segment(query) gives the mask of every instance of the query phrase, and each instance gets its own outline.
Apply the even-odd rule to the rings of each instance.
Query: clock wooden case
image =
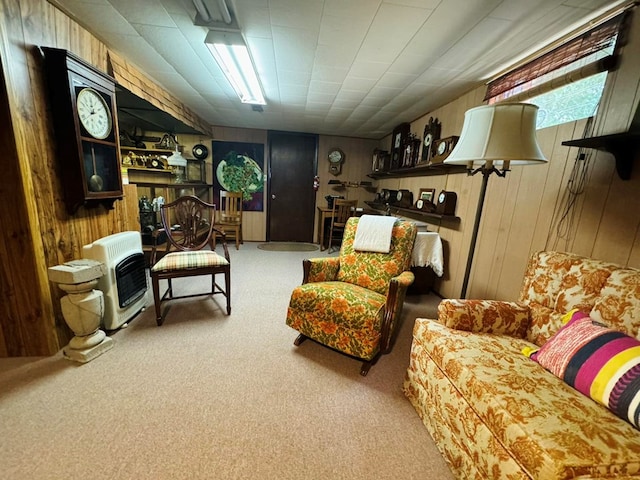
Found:
[[[410,130],[410,123],[402,123],[393,130],[391,142],[391,152],[390,169],[397,169],[401,167],[406,143],[409,138]]]
[[[330,149],[328,153],[329,169],[330,173],[336,176],[340,174],[342,169],[342,165],[345,159],[345,155],[343,151],[339,148],[334,147]]]
[[[450,191],[444,191],[444,190],[439,193],[437,200],[435,212],[439,214],[446,215],[455,215],[455,211],[457,200],[457,193]]]
[[[433,153],[433,147],[436,141],[440,139],[441,131],[441,124],[437,118],[430,117],[429,121],[425,126],[422,144],[422,152],[419,164],[428,164]]]
[[[68,51],[49,47],[41,47],[44,57],[44,62],[57,150],[57,164],[64,190],[64,198],[68,212],[73,215],[80,206],[92,207],[103,205],[107,208],[112,208],[115,201],[123,196],[121,176],[120,155],[117,141],[119,136],[118,131],[115,96],[115,80]]]
[[[434,145],[433,152],[430,162],[433,165],[442,164],[444,161],[451,153],[455,147],[460,136],[451,136],[449,137],[443,138],[436,141]]]

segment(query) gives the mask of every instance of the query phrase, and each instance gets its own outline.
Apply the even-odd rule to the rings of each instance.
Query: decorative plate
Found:
[[[243,155],[236,155],[235,161],[226,159],[221,160],[216,170],[216,176],[219,183],[225,190],[232,192],[242,191],[245,195],[246,200],[250,199],[251,195],[256,192],[262,191],[263,187],[263,172],[259,165],[251,158]]]
[[[208,155],[208,149],[205,145],[201,144],[198,144],[193,147],[192,152],[193,155],[196,159],[200,160],[204,160]]]

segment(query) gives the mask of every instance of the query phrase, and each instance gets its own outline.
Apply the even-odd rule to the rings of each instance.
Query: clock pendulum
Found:
[[[93,174],[89,180],[89,186],[91,191],[97,192],[102,191],[103,187],[103,181],[102,177],[97,174],[96,162],[95,155],[94,147],[95,146],[91,145],[91,153],[93,168]]]

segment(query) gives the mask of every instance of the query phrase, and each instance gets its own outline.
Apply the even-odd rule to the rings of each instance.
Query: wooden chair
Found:
[[[236,249],[239,250],[239,245],[243,243],[242,232],[243,201],[242,196],[242,192],[229,192],[221,189],[220,194],[220,201],[218,215],[218,220],[216,223],[216,227],[227,235],[228,239],[230,234],[235,238]],[[214,247],[215,245],[215,237],[214,239]]]
[[[343,235],[345,226],[349,218],[355,215],[355,210],[357,206],[357,200],[334,199],[333,205],[329,235],[329,242],[328,253],[331,253],[334,238],[341,240]]]
[[[152,282],[157,325],[161,326],[164,320],[160,305],[165,301],[206,295],[223,294],[226,298],[226,313],[231,314],[230,297],[230,259],[224,232],[218,230],[214,227],[215,213],[215,205],[207,203],[197,197],[189,195],[181,197],[173,202],[163,205],[161,209],[162,230],[167,234],[166,249],[163,256],[157,261],[158,251],[155,243],[152,250],[150,275]],[[182,277],[197,276],[200,275],[212,275],[210,292],[178,296],[173,295],[172,279]],[[216,254],[213,241],[214,235],[220,235],[225,257]],[[159,280],[167,280],[168,288],[160,297]],[[216,274],[223,274],[225,282],[224,290],[215,280]],[[204,248],[210,246],[209,250]]]

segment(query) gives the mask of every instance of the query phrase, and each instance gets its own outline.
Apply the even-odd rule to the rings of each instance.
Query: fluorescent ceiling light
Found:
[[[240,32],[220,30],[210,30],[205,39],[205,43],[221,69],[239,97],[242,103],[266,105],[261,86],[248,50]]]

